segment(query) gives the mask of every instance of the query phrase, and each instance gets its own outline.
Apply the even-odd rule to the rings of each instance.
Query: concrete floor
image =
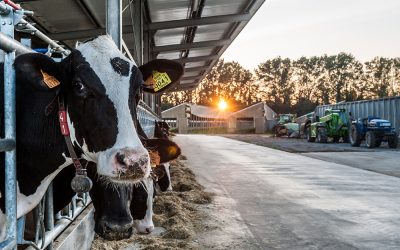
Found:
[[[238,221],[243,231],[250,232],[248,236],[253,249],[400,249],[400,182],[399,178],[360,169],[337,163],[308,157],[304,155],[291,153],[216,136],[198,135],[179,135],[174,140],[181,146],[183,154],[188,158],[187,164],[196,174],[200,183],[210,191],[215,192],[218,200],[224,197],[231,205],[231,209],[238,213]],[[391,163],[394,167],[399,161],[394,159]],[[214,214],[219,218],[225,214]],[[225,229],[223,223],[220,228]]]

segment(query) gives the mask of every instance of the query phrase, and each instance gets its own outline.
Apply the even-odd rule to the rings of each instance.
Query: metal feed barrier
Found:
[[[52,249],[54,239],[59,236],[88,205],[91,201],[88,194],[76,195],[65,209],[55,214],[53,207],[53,189],[51,183],[42,200],[36,208],[32,211],[34,232],[29,240],[24,240],[25,220],[25,216],[17,220],[16,152],[15,150],[16,142],[16,124],[15,81],[15,72],[13,68],[13,63],[16,55],[35,52],[31,49],[14,40],[14,29],[22,32],[26,32],[36,36],[45,42],[49,45],[49,52],[55,52],[60,53],[65,56],[70,53],[23,19],[23,15],[32,15],[32,12],[23,10],[17,6],[11,7],[0,0],[0,59],[4,58],[4,115],[5,137],[0,140],[0,151],[5,153],[5,169],[0,171],[5,171],[5,194],[1,194],[5,199],[5,213],[7,217],[6,239],[0,243],[0,249],[17,249],[18,244],[27,245],[29,249]],[[161,119],[142,101],[138,105],[137,116],[145,132],[149,137],[153,137],[154,131],[155,121]],[[29,38],[26,44],[30,44]]]

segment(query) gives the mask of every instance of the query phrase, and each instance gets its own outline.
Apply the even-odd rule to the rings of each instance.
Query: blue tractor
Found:
[[[369,116],[370,117],[355,120],[353,121],[349,131],[349,139],[352,146],[359,146],[364,139],[368,148],[372,148],[380,146],[382,142],[388,142],[389,148],[396,148],[398,144],[398,135],[395,130],[392,126],[391,122],[387,120],[381,119],[379,117],[375,117]]]

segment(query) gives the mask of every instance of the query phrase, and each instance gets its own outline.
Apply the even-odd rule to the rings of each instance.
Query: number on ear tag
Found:
[[[154,71],[153,72],[152,76],[148,77],[145,83],[150,88],[151,88],[156,92],[162,89],[171,83],[172,81],[166,72],[160,73],[162,72]]]
[[[59,84],[60,86],[60,83],[55,77],[48,74],[42,70],[40,70],[43,77],[43,81],[49,88],[53,88],[58,86]]]

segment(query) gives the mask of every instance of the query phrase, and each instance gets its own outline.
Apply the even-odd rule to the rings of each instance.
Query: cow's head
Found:
[[[100,37],[79,45],[71,54],[59,63],[44,55],[38,54],[27,54],[17,57],[15,64],[17,74],[23,74],[38,90],[49,91],[63,95],[67,105],[67,118],[74,146],[82,151],[82,158],[97,163],[97,173],[109,180],[115,182],[130,182],[137,181],[149,175],[150,169],[149,155],[139,139],[135,126],[136,116],[136,99],[141,88],[145,91],[152,93],[158,93],[163,91],[179,79],[183,72],[183,68],[180,64],[167,60],[156,60],[138,67],[121,53],[109,36],[100,36]]]
[[[141,183],[133,185],[126,185],[114,184],[102,181],[103,180],[96,177],[95,167],[92,163],[88,169],[88,176],[94,181],[94,185],[90,193],[95,210],[95,231],[103,238],[111,240],[118,240],[130,237],[133,232],[133,227],[140,233],[150,233],[154,228],[152,217],[152,204],[154,191],[153,188],[153,181],[148,178],[144,178]],[[180,154],[180,147],[171,141],[160,139],[146,139],[144,145],[150,150],[158,154],[160,163],[165,163],[177,158]]]

